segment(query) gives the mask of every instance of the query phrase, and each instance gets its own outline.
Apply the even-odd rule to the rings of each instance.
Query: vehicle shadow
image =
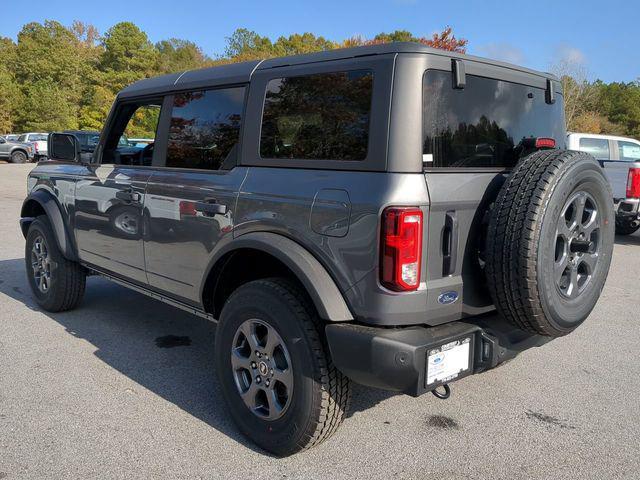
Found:
[[[640,234],[636,233],[637,234],[629,235],[616,235],[615,238],[615,244],[620,245],[640,245]]]
[[[267,454],[244,438],[230,420],[217,382],[214,361],[215,324],[98,277],[89,277],[83,302],[76,310],[62,313],[51,313],[41,310],[34,301],[25,276],[23,259],[0,260],[0,293],[19,301],[31,310],[39,311],[65,328],[66,332],[75,337],[84,339],[96,347],[95,355],[102,361],[139,384],[245,446],[257,452]],[[350,415],[370,408],[395,394],[354,385]]]

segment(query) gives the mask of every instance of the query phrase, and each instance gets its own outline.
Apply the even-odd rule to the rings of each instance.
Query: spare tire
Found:
[[[615,222],[611,190],[600,166],[592,156],[581,152],[543,149],[520,160],[502,186],[492,210],[487,234],[486,271],[489,290],[498,312],[508,321],[523,330],[542,335],[555,337],[564,335],[574,330],[586,319],[596,304],[608,274],[613,248]]]

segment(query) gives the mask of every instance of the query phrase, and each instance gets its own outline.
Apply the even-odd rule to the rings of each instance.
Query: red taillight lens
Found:
[[[629,168],[628,179],[626,193],[626,198],[640,198],[640,168]]]
[[[411,208],[392,207],[384,210],[382,218],[381,258],[380,279],[382,284],[389,289],[397,291],[407,291],[416,290],[420,283],[422,243],[423,215],[421,209],[410,207]]]
[[[556,144],[555,139],[551,138],[538,137],[540,138],[536,138],[535,145],[536,148],[548,148],[552,149],[555,148]]]
[[[196,209],[195,202],[187,201],[180,201],[179,206],[180,215],[188,215],[195,216],[196,214]]]
[[[34,152],[36,153],[40,153],[39,152],[38,144],[37,143],[33,143]]]

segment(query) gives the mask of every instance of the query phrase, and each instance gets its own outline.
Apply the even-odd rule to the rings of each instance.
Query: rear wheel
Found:
[[[344,419],[350,397],[350,382],[332,365],[322,338],[322,325],[313,307],[295,285],[285,279],[267,279],[250,282],[238,288],[227,301],[222,312],[216,334],[216,368],[223,393],[232,417],[242,432],[262,448],[277,455],[284,456],[312,447],[330,436]]]
[[[51,312],[59,312],[73,309],[79,304],[84,294],[86,278],[85,269],[80,265],[65,258],[59,250],[49,221],[46,216],[40,216],[30,225],[26,240],[25,255],[25,264],[29,284],[38,304],[44,309]]]
[[[497,309],[509,321],[521,329],[546,336],[560,336],[571,332],[585,320],[596,304],[608,274],[613,247],[614,228],[614,216],[611,191],[599,165],[590,155],[578,152],[548,150],[535,153],[521,160],[506,180],[497,198],[491,216],[487,238],[486,269],[489,289]]]
[[[24,164],[27,160],[27,155],[22,151],[14,151],[11,155],[11,163],[20,164]]]

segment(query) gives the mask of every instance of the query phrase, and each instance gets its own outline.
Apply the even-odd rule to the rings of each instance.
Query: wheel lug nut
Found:
[[[255,353],[258,358],[262,358],[260,357],[262,356],[260,352],[256,350],[256,351]]]
[[[255,362],[251,362],[251,365],[252,369],[256,369],[257,368],[257,364]]]
[[[265,385],[268,387],[270,384],[270,380],[268,379],[265,381]]]
[[[270,374],[273,375],[274,373],[273,367],[271,370],[270,368]]]
[[[258,376],[256,378],[256,383],[261,383],[261,378],[262,377]]]

